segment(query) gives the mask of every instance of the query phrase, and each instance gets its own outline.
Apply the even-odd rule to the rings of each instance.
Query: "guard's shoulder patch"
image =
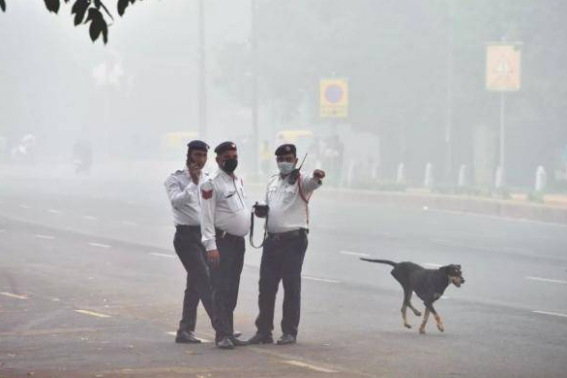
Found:
[[[201,194],[203,199],[207,200],[211,198],[212,198],[213,194],[213,189],[207,190],[206,190],[202,188],[201,190]]]

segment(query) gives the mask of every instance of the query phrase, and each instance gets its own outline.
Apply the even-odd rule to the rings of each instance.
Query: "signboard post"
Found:
[[[500,152],[499,167],[502,175],[500,185],[504,184],[505,150],[505,93],[519,91],[521,87],[521,48],[522,44],[519,42],[495,42],[487,44],[486,59],[486,90],[500,93]]]
[[[349,88],[347,79],[335,78],[328,79],[320,79],[320,118],[347,118],[349,111]]]

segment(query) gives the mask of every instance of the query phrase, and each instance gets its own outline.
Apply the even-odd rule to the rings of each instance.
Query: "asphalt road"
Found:
[[[162,182],[167,171],[140,176],[130,174],[106,176],[99,172],[90,177],[76,177],[66,172],[14,173],[13,169],[0,174],[0,376],[123,377],[189,376],[194,377],[494,377],[562,377],[567,375],[567,227],[557,225],[367,203],[350,196],[315,194],[312,202],[310,243],[304,267],[302,318],[298,345],[247,347],[228,352],[216,350],[211,342],[200,345],[176,345],[172,335],[179,319],[185,274],[170,245],[174,231]],[[445,323],[446,331],[441,334],[430,321],[427,335],[419,335],[417,329],[420,319],[410,315],[413,330],[403,328],[400,313],[402,291],[385,266],[360,262],[361,255],[402,261],[409,260],[431,267],[452,263],[461,263],[467,283],[460,288],[450,287],[436,306]],[[237,328],[247,337],[254,333],[260,252],[248,247],[236,317]],[[197,334],[208,341],[212,338],[211,327],[201,311]],[[248,185],[250,202],[262,198],[262,187]],[[281,297],[275,319],[280,320]],[[417,308],[424,307],[414,298]]]

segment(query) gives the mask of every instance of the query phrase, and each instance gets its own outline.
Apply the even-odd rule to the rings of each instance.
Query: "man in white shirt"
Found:
[[[247,342],[237,339],[234,335],[233,314],[236,307],[241,273],[243,268],[245,249],[245,237],[249,231],[250,225],[250,214],[246,201],[242,180],[234,174],[238,163],[238,157],[236,145],[231,142],[223,142],[215,150],[219,170],[206,181],[201,188],[202,218],[201,222],[202,240],[208,254],[213,294],[213,305],[217,330],[215,341],[217,346],[222,349],[232,349],[236,346],[246,345]]]
[[[249,344],[258,344],[273,343],[272,331],[274,327],[274,310],[277,291],[280,281],[283,281],[284,294],[283,309],[283,315],[281,326],[283,334],[277,342],[279,345],[292,344],[296,342],[300,317],[301,289],[301,272],[308,241],[309,210],[308,206],[309,200],[314,191],[322,185],[322,180],[325,176],[325,172],[317,169],[310,175],[300,172],[295,168],[298,162],[296,148],[293,144],[284,144],[276,149],[277,162],[280,173],[274,176],[269,180],[266,197],[266,202],[269,208],[268,213],[267,226],[268,236],[264,244],[260,270],[259,291],[259,314],[256,321],[257,333],[249,340]]]
[[[183,304],[183,311],[175,342],[180,343],[198,343],[202,342],[194,335],[199,300],[201,301],[209,317],[213,323],[213,311],[209,272],[206,262],[205,251],[201,241],[201,205],[200,188],[206,176],[202,171],[206,163],[209,146],[202,141],[194,140],[188,144],[188,151],[185,169],[176,171],[166,179],[165,186],[167,194],[172,206],[173,218],[176,229],[174,240],[174,248],[187,273],[187,281]]]

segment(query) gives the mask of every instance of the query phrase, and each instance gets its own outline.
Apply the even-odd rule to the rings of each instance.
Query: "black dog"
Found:
[[[433,303],[442,296],[447,287],[451,282],[459,288],[465,281],[461,271],[461,266],[452,264],[435,269],[426,269],[412,262],[405,262],[397,263],[387,260],[360,258],[365,261],[390,265],[395,268],[391,271],[392,276],[400,283],[404,291],[403,305],[401,310],[404,326],[411,329],[411,325],[407,321],[406,311],[408,306],[417,317],[422,315],[411,303],[411,298],[414,291],[419,298],[423,300],[426,308],[424,318],[419,330],[421,334],[425,334],[425,329],[430,313],[434,315],[439,331],[444,332],[444,327],[440,317],[434,308]]]

